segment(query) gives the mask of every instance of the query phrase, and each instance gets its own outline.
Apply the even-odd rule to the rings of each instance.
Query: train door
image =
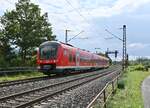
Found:
[[[67,66],[68,64],[68,62],[69,54],[67,49],[62,49],[62,53],[63,51],[61,58],[61,66]]]
[[[79,51],[77,49],[76,56],[76,66],[78,67],[79,66],[80,58]]]

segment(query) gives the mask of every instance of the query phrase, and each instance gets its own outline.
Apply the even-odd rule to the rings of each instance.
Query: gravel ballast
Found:
[[[111,74],[111,75],[100,78],[87,84],[72,90],[65,93],[57,97],[52,98],[47,101],[49,102],[43,103],[45,104],[40,106],[40,107],[45,108],[86,108],[87,106],[98,93],[100,92],[107,82],[111,81],[112,79],[116,77],[117,73],[113,73],[115,74]]]
[[[46,86],[52,84],[54,84],[60,82],[66,81],[68,80],[77,78],[82,77],[84,76],[93,74],[102,72],[105,70],[99,70],[101,71],[97,71],[89,73],[82,74],[76,75],[65,77],[60,78],[52,79],[37,81],[26,83],[21,84],[7,87],[4,87],[0,88],[0,97],[6,96],[12,94],[25,91],[30,90],[37,88]]]

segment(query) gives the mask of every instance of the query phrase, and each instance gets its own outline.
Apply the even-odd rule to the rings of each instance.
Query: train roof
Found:
[[[42,42],[44,43],[40,44],[40,46],[47,45],[55,44],[59,44],[59,42],[55,41],[45,41],[47,42]]]
[[[74,46],[70,44],[66,44],[62,42],[56,41],[45,41],[47,42],[43,42],[43,43],[39,45],[41,46],[46,45],[57,44],[60,45],[58,44],[63,44],[69,46],[74,47]]]

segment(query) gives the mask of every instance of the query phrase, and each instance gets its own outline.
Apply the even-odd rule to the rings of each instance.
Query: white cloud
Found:
[[[66,0],[30,0],[33,2],[39,5],[42,10],[42,12],[48,12],[50,21],[53,25],[55,30],[56,29],[67,29],[65,28],[75,29],[78,31],[83,30],[93,29],[92,20],[94,18],[109,17],[120,14],[124,12],[130,12],[135,10],[139,7],[145,4],[150,3],[150,0],[116,0],[118,1],[107,0],[102,2],[101,0],[94,0],[96,1],[90,0],[83,1],[79,0],[70,0],[68,1],[72,4],[73,8],[68,4]],[[14,3],[18,0],[0,0],[0,6],[2,10],[14,8],[13,3]],[[78,14],[80,13],[76,12],[78,11],[86,18],[84,18]],[[89,21],[88,22],[86,21],[85,20],[85,19]],[[94,32],[94,30],[91,31]]]
[[[92,13],[94,17],[111,17],[111,16],[120,14],[124,12],[130,12],[134,11],[141,6],[145,4],[150,3],[150,0],[116,0],[118,1],[114,2],[112,6],[99,6],[98,8],[96,7],[90,12]]]
[[[78,34],[80,31],[85,30],[83,31],[85,32],[78,36],[80,37],[84,37],[93,36],[92,42],[90,38],[89,43],[91,42],[97,45],[99,45],[100,41],[102,43],[104,43],[103,40],[99,41],[100,40],[95,40],[95,36],[102,35],[98,32],[102,31],[103,32],[100,27],[102,25],[98,24],[93,25],[93,19],[97,18],[111,18],[112,16],[119,15],[125,13],[130,13],[135,11],[140,7],[146,4],[150,3],[150,0],[105,0],[107,1],[101,0],[69,0],[73,7],[73,8],[65,1],[67,0],[30,0],[33,2],[39,5],[42,10],[42,13],[47,12],[48,12],[49,18],[49,20],[52,24],[53,30],[55,35],[56,34],[58,36],[57,38],[62,41],[64,40],[64,33],[65,29],[70,29],[73,31],[68,33],[70,34],[68,35],[73,35]],[[14,3],[18,0],[0,0],[0,5],[1,9],[0,12],[4,11],[7,9],[11,10],[10,9],[14,8],[15,4]],[[133,43],[128,46],[130,48],[144,48],[149,46],[150,45],[139,43]],[[84,20],[84,18],[78,14],[80,13],[76,12],[79,11],[85,18],[88,22]],[[98,31],[96,27],[97,26],[99,27]],[[91,48],[90,43],[88,47],[87,45],[87,49],[90,45]],[[110,46],[110,47],[114,45],[115,44],[111,45]],[[109,45],[108,43],[107,47]]]
[[[43,10],[44,12],[48,12],[50,21],[54,26],[55,32],[56,33],[61,32],[56,29],[64,29],[68,28],[78,32],[82,30],[85,30],[89,31],[89,30],[94,33],[100,32],[97,29],[93,23],[93,19],[95,18],[110,17],[112,16],[121,14],[125,12],[132,12],[134,11],[145,4],[150,3],[150,0],[119,0],[112,2],[112,0],[110,4],[107,4],[103,5],[104,1],[103,3],[99,0],[97,0],[93,2],[93,0],[79,1],[81,0],[69,0],[69,1],[72,5],[71,7],[69,4],[65,1],[67,0],[54,0],[50,1],[44,0],[40,1],[40,0],[37,2]],[[76,11],[78,11],[85,17],[80,16],[78,12]],[[35,0],[34,0],[35,2],[37,1]],[[87,21],[84,20],[86,19]],[[63,32],[65,31],[60,31]],[[99,34],[101,33],[97,33]],[[108,3],[108,0],[107,1]],[[72,7],[73,6],[73,9]]]
[[[6,9],[9,10],[13,9],[15,6],[15,2],[18,0],[0,0],[0,7],[1,11],[5,11]]]
[[[142,49],[148,47],[150,47],[150,44],[142,43],[131,43],[131,45],[130,43],[128,47],[134,49]]]

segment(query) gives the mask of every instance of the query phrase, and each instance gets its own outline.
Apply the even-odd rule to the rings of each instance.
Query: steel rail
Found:
[[[24,79],[17,80],[11,81],[0,82],[0,88],[3,87],[11,86],[19,84],[27,83],[37,81],[49,79],[51,77],[45,76],[43,77],[37,77]]]
[[[31,93],[36,92],[43,91],[41,90],[47,89],[58,86],[64,84],[75,81],[84,79],[92,76],[96,76],[96,78],[98,78],[106,75],[110,73],[112,73],[112,71],[105,73],[100,73],[102,74],[98,73],[93,75],[86,76],[79,78],[78,78],[71,80],[58,83],[43,87],[38,88],[31,90],[19,93],[18,93],[8,96],[0,98],[0,101],[3,102],[7,100],[7,99],[16,98],[18,96],[20,96]],[[35,100],[40,100],[44,98],[45,97],[41,97],[39,98],[34,100],[26,103],[20,106],[21,105],[17,106],[21,108],[25,105],[25,106],[30,104],[32,103],[35,103]],[[71,85],[71,88],[77,86],[77,85],[73,85],[72,87]],[[69,89],[70,87],[68,88],[63,90],[63,91]],[[88,82],[90,81],[86,81],[84,82]],[[84,84],[82,83],[80,84],[79,85]],[[59,93],[61,91],[60,89]],[[49,93],[48,97],[50,95]],[[94,77],[93,80],[95,79]],[[54,94],[56,94],[55,92]],[[57,92],[58,94],[58,91]]]
[[[53,76],[48,76],[40,77],[30,78],[17,80],[11,81],[0,82],[0,89],[2,87],[13,86],[14,85],[27,83],[31,82],[35,81],[33,82],[37,81],[51,79],[65,77],[70,75],[59,76],[55,75]],[[109,71],[110,68],[110,70],[116,67],[114,66],[115,67],[111,67],[107,70],[108,69],[104,70],[101,70],[102,72]],[[84,71],[83,73],[79,73],[81,74],[84,74]],[[87,72],[85,72],[85,73],[89,73]]]
[[[61,90],[56,91],[53,93],[43,96],[39,98],[37,98],[29,102],[27,102],[21,105],[16,106],[15,108],[24,108],[28,106],[30,106],[40,101],[53,96],[56,95],[57,95],[63,92],[68,91],[83,85],[95,80],[101,77],[106,76],[112,74],[116,72],[119,72],[117,71],[112,71],[114,72],[110,72],[104,73],[93,78],[89,80],[82,82],[78,84],[73,85],[69,87],[64,88]]]
[[[2,101],[8,98],[9,98],[21,95],[25,94],[39,90],[40,90],[52,87],[56,86],[67,83],[71,82],[82,79],[93,76],[100,74],[101,73],[95,73],[97,74],[87,75],[89,76],[84,76],[80,78],[77,78],[65,81],[56,83],[54,84],[43,87],[38,88],[26,91],[25,92],[17,93],[7,96],[0,98],[0,101]],[[106,74],[105,72],[104,74]]]

